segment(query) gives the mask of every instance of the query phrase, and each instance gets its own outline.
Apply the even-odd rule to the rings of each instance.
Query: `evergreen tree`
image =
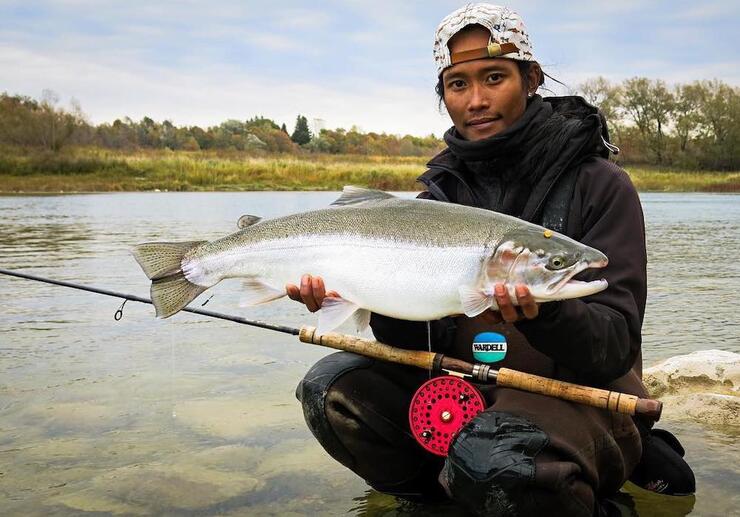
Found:
[[[299,145],[304,145],[310,142],[311,138],[311,134],[308,126],[307,117],[298,114],[296,121],[295,129],[291,136],[291,140],[295,143]]]
[[[288,133],[287,128],[284,122],[281,127],[281,130],[287,135]]]

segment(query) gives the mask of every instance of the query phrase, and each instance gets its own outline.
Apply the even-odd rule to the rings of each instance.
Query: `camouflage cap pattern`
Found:
[[[491,35],[489,43],[513,43],[519,50],[500,57],[504,57],[522,61],[536,61],[533,54],[529,36],[522,19],[517,13],[506,7],[485,3],[466,4],[453,12],[442,20],[435,33],[434,56],[439,75],[445,69],[451,66],[451,60],[448,42],[455,34],[468,25],[478,24],[488,29]]]

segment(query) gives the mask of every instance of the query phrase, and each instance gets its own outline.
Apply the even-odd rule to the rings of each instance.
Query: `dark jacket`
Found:
[[[505,359],[493,364],[557,379],[646,396],[641,379],[641,328],[646,298],[646,257],[643,218],[638,195],[625,172],[605,158],[608,138],[601,115],[579,97],[536,99],[517,123],[491,139],[470,143],[474,153],[468,153],[467,143],[448,131],[446,140],[451,147],[429,162],[429,170],[418,179],[427,187],[420,197],[489,208],[550,227],[605,253],[610,258],[607,268],[581,273],[581,279],[607,278],[609,288],[589,297],[541,304],[539,317],[514,324],[487,324],[481,316],[448,318],[430,323],[432,349],[472,362],[472,341],[479,332],[492,331],[505,335],[509,347]],[[518,390],[478,384],[488,406],[485,413],[512,415],[525,419],[547,435],[548,444],[537,464],[536,475],[555,470],[564,477],[552,486],[568,486],[572,480],[583,480],[597,498],[611,495],[621,487],[641,458],[642,443],[635,419],[629,416]],[[402,321],[373,314],[371,324],[377,338],[394,346],[427,349],[427,323]],[[498,148],[492,156],[484,153],[489,142]],[[494,457],[495,445],[481,457]]]
[[[510,351],[504,361],[495,364],[570,381],[610,387],[645,396],[641,380],[641,330],[646,298],[646,258],[644,224],[639,198],[627,174],[619,167],[606,159],[607,137],[603,119],[593,107],[574,97],[544,99],[552,105],[554,112],[579,121],[580,127],[560,148],[548,150],[548,163],[519,204],[507,208],[512,215],[550,227],[605,253],[610,261],[605,269],[583,272],[578,278],[584,280],[605,278],[609,285],[607,289],[589,297],[542,304],[538,318],[513,324],[487,325],[478,318],[447,318],[431,323],[432,349],[472,362],[471,342],[477,333],[486,330],[497,331],[507,336]],[[492,209],[498,200],[486,198],[465,162],[448,149],[431,160],[426,171],[419,179],[427,188],[419,197]],[[427,349],[427,323],[402,321],[374,314],[370,323],[377,340],[398,346]],[[502,198],[512,183],[504,183],[499,188]]]

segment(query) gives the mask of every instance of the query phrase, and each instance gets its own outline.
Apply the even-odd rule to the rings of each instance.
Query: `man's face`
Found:
[[[487,58],[459,63],[445,70],[442,77],[444,88],[444,103],[455,127],[462,136],[472,141],[488,138],[501,132],[520,118],[526,109],[527,93],[523,85],[521,74],[515,61],[502,58]],[[489,32],[481,26],[455,34],[448,44],[451,53],[486,47],[489,40]]]

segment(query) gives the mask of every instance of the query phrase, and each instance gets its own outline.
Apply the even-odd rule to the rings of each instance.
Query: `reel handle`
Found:
[[[496,377],[496,385],[504,387],[508,387],[545,395],[629,415],[640,415],[658,421],[662,412],[662,402],[651,399],[643,399],[633,395],[570,383],[505,368],[500,368]]]

